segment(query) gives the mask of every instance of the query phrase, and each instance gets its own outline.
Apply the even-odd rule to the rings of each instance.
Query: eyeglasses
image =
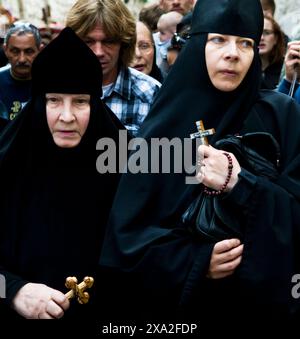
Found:
[[[153,44],[148,42],[139,42],[136,46],[140,51],[141,52],[148,53],[152,51]]]
[[[274,33],[274,32],[275,31],[271,30],[264,29],[262,33],[263,36],[268,36]]]

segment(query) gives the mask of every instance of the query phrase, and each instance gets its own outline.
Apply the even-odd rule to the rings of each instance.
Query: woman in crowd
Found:
[[[130,66],[154,78],[160,82],[163,80],[162,75],[160,70],[156,64],[156,50],[152,34],[150,30],[144,22],[138,21],[136,24],[136,30],[137,38],[134,58]]]
[[[215,128],[215,133],[209,138],[210,146],[200,144],[198,151],[200,169],[197,175],[198,185],[187,184],[187,178],[191,175],[189,168],[178,171],[178,164],[183,163],[184,151],[179,147],[169,153],[170,171],[150,172],[154,163],[149,164],[149,173],[125,174],[122,178],[111,213],[101,258],[102,265],[127,272],[136,278],[136,284],[133,293],[137,294],[139,315],[144,311],[144,318],[165,319],[174,315],[199,321],[200,331],[206,329],[211,333],[221,331],[223,336],[242,333],[236,328],[243,328],[247,331],[277,330],[291,320],[299,308],[299,301],[292,296],[292,277],[299,271],[300,135],[295,127],[300,124],[300,109],[293,100],[274,91],[260,91],[261,70],[258,49],[263,29],[263,14],[259,0],[202,0],[197,2],[194,10],[190,36],[162,87],[150,113],[144,123],[140,136],[144,138],[149,150],[148,159],[166,159],[166,155],[156,154],[151,142],[157,140],[181,141],[181,146],[195,131],[195,122],[202,119],[206,128]],[[206,197],[203,201],[214,202],[240,227],[240,231],[214,240],[201,232],[201,223],[185,223],[184,215],[197,197]],[[269,178],[246,167],[239,155],[222,148],[229,135],[231,139],[244,140],[249,132],[254,133],[255,153],[264,153],[266,145],[258,139],[262,134],[275,145],[273,154],[274,176]],[[196,214],[205,216],[212,204],[199,205]],[[134,155],[128,162],[137,161]]]
[[[95,285],[100,292],[101,282],[97,280],[97,264],[108,214],[119,179],[117,174],[99,174],[96,169],[96,142],[103,137],[108,137],[117,142],[119,130],[123,128],[114,115],[100,100],[102,90],[102,70],[99,62],[93,53],[70,28],[65,28],[60,35],[45,47],[35,60],[32,69],[32,97],[18,117],[3,133],[0,140],[0,162],[1,184],[0,207],[1,212],[0,263],[0,273],[6,278],[6,298],[0,300],[1,319],[25,317],[31,319],[80,318],[83,322],[96,318],[95,304],[95,293],[91,292],[90,302],[85,305],[71,304],[66,296],[65,279],[70,276],[76,276],[80,282],[86,276],[92,276],[95,280]]]
[[[263,31],[259,45],[259,53],[262,65],[262,83],[261,87],[264,89],[275,89],[277,86],[280,78],[285,52],[285,42],[283,33],[278,23],[272,17],[268,16],[264,16],[264,27]]]

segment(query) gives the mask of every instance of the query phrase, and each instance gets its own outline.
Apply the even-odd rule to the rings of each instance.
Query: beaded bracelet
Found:
[[[222,153],[227,157],[228,161],[228,173],[225,182],[222,186],[220,190],[212,190],[209,188],[205,186],[204,185],[204,190],[203,192],[208,195],[214,195],[214,196],[222,194],[227,187],[228,184],[231,178],[233,167],[232,159],[230,155],[228,153],[224,152]]]

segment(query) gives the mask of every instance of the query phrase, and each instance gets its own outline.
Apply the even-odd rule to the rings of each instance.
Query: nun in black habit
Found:
[[[281,323],[298,309],[299,301],[292,297],[292,277],[299,269],[300,134],[297,127],[300,123],[300,113],[296,103],[288,97],[272,91],[260,91],[260,62],[257,50],[263,27],[263,15],[259,0],[202,0],[197,2],[193,15],[190,37],[163,86],[138,136],[145,138],[149,147],[152,138],[178,138],[182,141],[195,131],[195,122],[202,119],[206,128],[216,128],[216,133],[209,138],[210,146],[200,146],[199,150],[204,154],[203,163],[206,167],[201,185],[187,185],[185,179],[190,173],[126,174],[122,177],[112,209],[100,261],[103,265],[128,272],[140,279],[133,293],[137,294],[145,318],[170,318],[176,308],[180,317],[186,316],[199,321],[201,326],[212,325],[209,329],[228,331],[232,334],[238,320],[257,329],[258,321],[279,318],[280,322],[273,322],[273,327]],[[240,165],[234,155],[229,153],[234,168],[230,177],[227,155],[214,147],[218,141],[228,135],[243,134],[250,132],[268,132],[275,138],[280,146],[281,152],[277,178],[272,181],[252,173]],[[244,234],[240,239],[235,237],[217,242],[201,236],[182,221],[184,213],[197,194],[203,194],[204,185],[208,186],[207,191],[224,191],[215,198],[234,210]],[[217,76],[209,74],[208,64],[212,62],[204,57],[212,44],[216,50],[225,48],[226,52],[219,61],[222,65]],[[211,80],[220,78],[225,87],[221,88]],[[249,67],[245,67],[245,55],[251,56]],[[235,88],[229,87],[240,77],[240,84]],[[221,188],[226,181],[226,190]],[[225,322],[229,327],[222,327]]]
[[[95,310],[95,293],[102,283],[96,279],[98,262],[108,215],[119,179],[119,174],[99,174],[96,169],[96,143],[101,138],[110,138],[115,141],[117,151],[119,130],[124,128],[107,106],[100,99],[102,92],[102,71],[100,63],[94,54],[70,28],[65,28],[37,57],[33,64],[32,71],[33,97],[24,108],[22,112],[4,132],[0,140],[0,172],[1,182],[0,205],[1,214],[0,233],[0,274],[6,278],[6,298],[0,300],[1,322],[7,317],[44,318],[76,318],[101,317],[99,310]],[[86,275],[96,278],[91,292],[90,303],[81,306],[73,299],[70,303],[63,294],[68,291],[65,286],[65,279],[69,276],[76,276],[79,284]],[[80,125],[83,115],[87,116],[84,128]]]

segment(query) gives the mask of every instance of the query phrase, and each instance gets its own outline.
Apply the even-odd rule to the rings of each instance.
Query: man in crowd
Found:
[[[1,111],[1,117],[7,120],[13,120],[20,111],[24,105],[30,98],[31,82],[31,68],[33,61],[39,52],[41,47],[41,39],[38,29],[32,24],[25,22],[16,22],[10,26],[5,37],[4,44],[4,51],[8,59],[9,63],[7,66],[0,68],[0,99],[3,104],[5,109]]]
[[[160,83],[154,79],[134,69],[128,67],[134,55],[136,38],[136,27],[134,18],[122,0],[78,0],[72,7],[67,16],[66,25],[72,28],[77,34],[92,50],[96,55],[102,67],[103,75],[103,80],[102,85],[103,95],[102,99],[111,109],[119,119],[132,134],[136,135],[144,119],[148,113],[154,97],[160,87]]]
[[[159,0],[159,4],[162,9],[166,12],[175,11],[180,13],[183,15],[185,15],[193,9],[194,4],[194,0]]]

